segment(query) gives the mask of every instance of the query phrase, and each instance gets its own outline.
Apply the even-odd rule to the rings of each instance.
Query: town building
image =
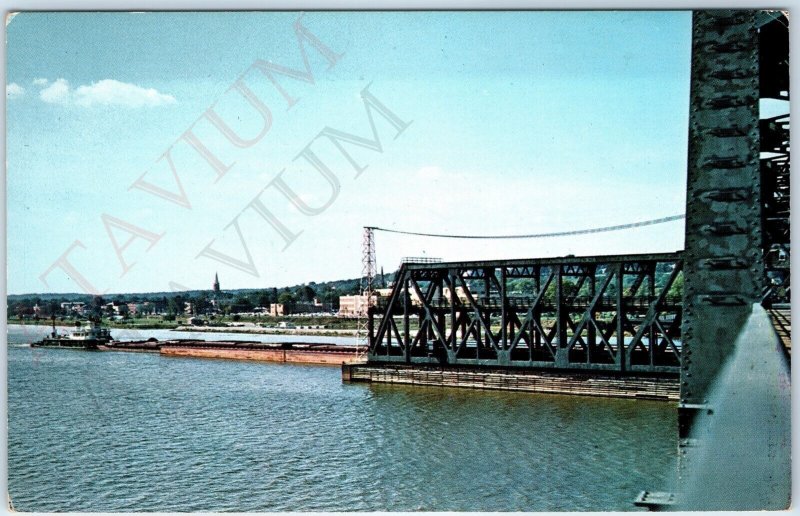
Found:
[[[83,310],[85,306],[85,302],[62,302],[60,305],[62,311],[67,312],[74,312],[79,313]]]
[[[296,302],[291,308],[291,314],[299,314],[320,313],[324,311],[322,303],[308,302]]]
[[[433,297],[433,301],[436,302],[440,300],[449,301],[451,297],[450,288],[446,286],[442,288],[441,295],[437,292]],[[380,298],[388,300],[391,295],[393,288],[383,288],[375,289],[374,291]],[[460,302],[464,304],[468,303],[468,298],[463,287],[458,286],[456,289],[456,295]],[[415,306],[421,306],[420,299],[416,291],[412,287],[409,291],[411,303]]]
[[[135,313],[138,315],[151,315],[159,312],[157,306],[161,303],[147,301],[145,302],[135,304]],[[130,303],[129,306],[130,309]]]
[[[220,297],[222,297],[222,293],[218,276],[218,273],[215,273],[215,277],[212,286],[212,292],[209,300],[210,308],[205,309],[205,313],[212,314],[217,314],[221,313],[222,309],[220,301]]]
[[[339,296],[339,308],[338,317],[362,317],[367,315],[367,296],[364,295]],[[377,296],[373,294],[370,305],[377,305]]]
[[[120,316],[128,314],[128,304],[117,301],[107,303],[104,307],[106,312],[113,315],[120,315]]]

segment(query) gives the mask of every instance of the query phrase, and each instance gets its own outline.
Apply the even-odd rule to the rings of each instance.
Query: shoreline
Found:
[[[302,328],[266,328],[255,326],[235,326],[231,327],[203,326],[187,326],[183,325],[170,330],[171,331],[199,332],[214,333],[233,333],[256,334],[287,335],[331,336],[337,337],[346,336],[356,337],[358,331],[354,329],[324,329]]]
[[[177,325],[173,326],[149,325],[133,326],[110,324],[104,323],[105,326],[113,330],[143,331],[148,330],[176,331],[206,333],[235,333],[248,334],[302,336],[354,337],[358,334],[356,329],[325,329],[303,328],[267,328],[256,326],[197,326]],[[7,326],[13,325],[26,326],[50,326],[52,322],[16,321],[6,321]],[[57,323],[58,327],[73,328],[65,321]]]

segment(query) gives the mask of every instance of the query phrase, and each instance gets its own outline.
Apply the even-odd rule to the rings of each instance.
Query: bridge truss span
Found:
[[[502,367],[541,369],[588,370],[645,373],[679,373],[681,348],[682,296],[682,253],[555,258],[425,264],[407,263],[401,265],[390,296],[379,299],[369,312],[369,361],[373,363],[392,363]]]

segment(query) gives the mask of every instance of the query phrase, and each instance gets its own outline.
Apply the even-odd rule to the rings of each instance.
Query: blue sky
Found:
[[[359,276],[363,225],[437,233],[476,234],[537,233],[611,225],[683,213],[685,196],[691,14],[687,12],[375,12],[241,13],[22,13],[8,25],[7,104],[8,292],[81,292],[89,283],[98,292],[136,292],[209,287],[217,270],[224,288],[256,288]],[[515,241],[436,240],[377,233],[378,265],[393,271],[403,256],[431,255],[450,260],[671,251],[683,248],[683,222],[590,236]],[[318,136],[324,127],[373,139],[361,92],[369,86],[370,95],[407,127],[402,133],[375,109],[371,112],[382,150],[341,144],[363,171],[360,175],[330,139]],[[333,65],[305,38],[305,48],[313,81],[273,73],[276,83],[297,102],[291,108],[274,84],[253,63],[266,61],[300,73],[306,71],[293,24],[299,19],[304,30],[338,57]],[[228,171],[221,176],[180,136],[189,129]],[[250,206],[255,197],[290,233],[298,235],[291,245]],[[203,116],[210,107],[249,146],[236,146]],[[269,112],[270,126],[233,86],[238,78]],[[188,202],[190,208],[133,186],[139,178]],[[335,179],[336,189],[299,154],[310,148]],[[283,169],[282,179],[299,198],[300,210],[273,182]],[[77,241],[68,258],[80,277],[57,266],[40,278]],[[168,149],[185,194],[179,190],[163,156]]]

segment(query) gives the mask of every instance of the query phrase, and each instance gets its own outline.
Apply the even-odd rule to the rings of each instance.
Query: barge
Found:
[[[285,363],[329,365],[339,365],[356,360],[365,349],[352,345],[338,345],[311,343],[266,343],[255,341],[209,341],[189,339],[179,339],[160,341],[150,339],[145,341],[118,341],[110,342],[98,348],[103,351],[151,352],[168,357],[185,357],[248,360]]]

